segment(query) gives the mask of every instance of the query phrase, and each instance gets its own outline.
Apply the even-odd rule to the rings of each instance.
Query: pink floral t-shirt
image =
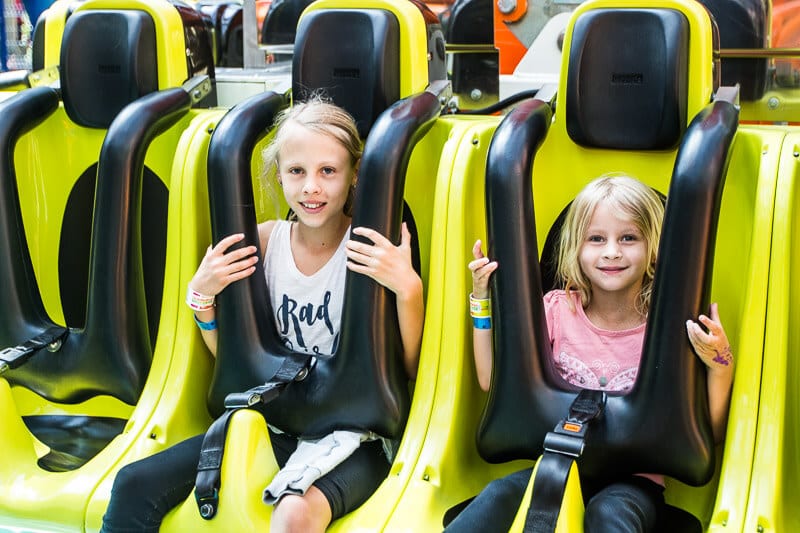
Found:
[[[601,329],[592,324],[586,316],[577,292],[566,293],[562,290],[553,290],[544,295],[544,304],[556,368],[562,377],[570,383],[581,388],[619,392],[628,392],[635,382],[642,351],[645,329],[645,324],[626,330],[614,331]],[[573,303],[571,310],[569,301],[570,297]]]

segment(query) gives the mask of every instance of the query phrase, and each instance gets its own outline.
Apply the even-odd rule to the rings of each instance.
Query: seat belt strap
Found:
[[[546,435],[544,441],[544,450],[538,466],[526,519],[523,529],[524,533],[551,533],[555,530],[570,470],[574,461],[582,454],[585,442],[585,436],[590,423],[601,416],[606,403],[606,392],[583,389],[576,397],[570,407],[568,417],[560,421],[553,430]]]
[[[202,442],[195,485],[195,497],[199,512],[202,518],[209,520],[216,515],[219,503],[220,472],[228,426],[232,415],[238,410],[259,407],[277,398],[281,391],[292,381],[302,381],[312,369],[315,358],[297,355],[285,357],[280,367],[269,382],[246,391],[227,395],[224,402],[225,412],[213,422],[207,431]]]
[[[54,352],[60,348],[69,331],[66,327],[52,326],[33,338],[19,345],[0,350],[0,375],[8,370],[16,368],[23,364],[38,351],[43,348],[47,349]]]

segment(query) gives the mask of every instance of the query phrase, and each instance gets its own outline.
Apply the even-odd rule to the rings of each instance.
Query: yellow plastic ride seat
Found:
[[[0,418],[4,451],[0,467],[0,526],[66,530],[98,529],[111,484],[99,485],[119,464],[146,455],[197,430],[186,428],[178,417],[150,419],[170,372],[208,380],[208,366],[186,363],[196,339],[176,345],[177,307],[185,281],[179,280],[181,243],[177,221],[195,206],[178,204],[169,192],[197,170],[192,160],[202,156],[214,121],[199,119],[204,112],[191,110],[197,96],[210,93],[213,74],[208,40],[185,26],[181,12],[167,2],[89,2],[68,10],[63,4],[54,4],[48,13],[48,65],[60,64],[60,93],[49,87],[32,87],[2,102],[4,159],[0,177],[3,263],[0,278],[9,289],[2,294],[1,346]],[[203,393],[196,390],[194,403],[202,403]]]
[[[704,110],[714,96],[712,27],[706,11],[693,4],[662,2],[645,6],[633,3],[591,2],[578,8],[568,28],[561,82],[552,121],[540,102],[519,113],[539,116],[530,127],[542,129],[525,148],[535,153],[536,142],[542,145],[531,164],[533,171],[533,196],[537,225],[536,233],[510,241],[517,219],[489,237],[490,256],[498,259],[504,271],[528,272],[532,266],[520,258],[535,258],[554,220],[585,183],[604,172],[626,172],[665,192],[674,168],[687,168],[676,163],[676,149],[690,121],[698,114],[696,130],[725,133],[713,153],[717,159],[699,169],[716,168],[726,186],[711,195],[711,205],[722,197],[716,243],[714,237],[716,215],[711,211],[695,231],[707,240],[698,245],[709,267],[690,271],[714,273],[702,282],[710,285],[711,299],[719,303],[737,358],[737,375],[752,386],[751,372],[758,375],[764,334],[765,284],[757,280],[768,270],[763,253],[771,219],[770,195],[774,193],[776,153],[768,148],[780,147],[780,137],[772,132],[746,132],[729,148],[737,116],[732,102],[719,102]],[[536,386],[520,385],[527,373],[541,378],[542,367],[516,360],[505,363],[496,358],[494,383],[478,438],[480,451],[490,462],[534,458],[542,452],[542,439],[567,412],[568,403],[561,409],[522,401]],[[661,471],[697,485],[711,480],[714,470],[713,452],[702,390],[688,390],[684,410],[693,432],[678,455],[662,454],[670,466],[653,464],[650,453],[634,446],[657,435],[666,441],[664,417],[646,418],[630,440],[632,456],[608,463],[639,471]],[[678,386],[699,382],[704,372],[688,346],[683,321],[704,311],[709,291],[697,289],[682,313],[650,313],[661,331],[671,323],[683,345],[675,352],[686,378],[677,380]],[[667,501],[693,513],[706,527],[712,519],[722,522],[727,511],[714,507],[715,480],[698,490],[668,479]],[[755,412],[736,408],[748,401],[737,383],[732,402],[731,418],[727,443],[748,453],[735,461],[751,462]],[[587,453],[609,454],[608,449],[591,451],[591,444],[616,437],[611,430],[623,399],[611,398],[605,417],[606,430],[594,428]],[[564,500],[571,512],[558,527],[581,529],[582,503],[573,480]],[[493,206],[497,217],[506,221],[531,192],[520,187]],[[510,149],[516,136],[507,133],[496,137],[497,157],[510,159],[513,170],[524,169],[523,155]],[[531,280],[506,282],[505,296],[523,294],[523,300],[537,302],[536,294],[529,294]],[[530,356],[538,346],[533,338],[524,346],[503,351],[497,343],[495,354],[504,352]],[[533,316],[524,303],[512,299],[504,313]],[[513,336],[534,330],[529,323],[514,323],[503,328]],[[548,414],[540,427],[518,432],[517,427],[531,428],[530,412]],[[464,235],[461,266],[466,264],[475,235]],[[699,143],[694,134],[684,142],[684,162]],[[463,476],[483,475],[490,465],[469,465],[474,467]],[[500,321],[505,310],[502,301],[494,300],[494,316]],[[749,477],[733,473],[730,483],[747,484]],[[660,31],[670,33],[669,39],[644,39]],[[655,373],[642,366],[640,381]],[[725,179],[726,156],[740,166],[732,164]],[[622,54],[636,41],[637,54]],[[662,254],[662,261],[675,260],[671,252]],[[451,231],[464,221],[452,218]],[[506,255],[497,255],[503,239]],[[464,190],[479,190],[477,185],[464,185]],[[687,275],[678,265],[673,275]],[[474,208],[475,202],[467,198],[463,203]],[[723,461],[723,472],[733,461]],[[651,113],[665,112],[655,120]]]
[[[331,530],[382,530],[410,475],[431,414],[431,388],[435,380],[443,309],[428,307],[419,374],[410,403],[407,382],[402,369],[392,299],[369,279],[348,273],[340,349],[331,360],[318,361],[305,379],[291,384],[275,399],[260,408],[264,414],[247,409],[237,410],[230,420],[216,491],[197,491],[164,519],[162,531],[219,531],[267,529],[272,508],[262,503],[262,491],[279,468],[270,454],[266,420],[284,430],[310,438],[327,434],[333,427],[368,429],[394,440],[402,438],[390,475],[365,505],[332,524]],[[416,222],[424,284],[432,275],[435,218],[441,215],[434,208],[448,173],[437,172],[442,150],[456,122],[438,119],[441,107],[438,91],[447,84],[433,82],[444,77],[444,57],[438,24],[414,3],[321,1],[307,9],[299,22],[293,64],[293,99],[300,100],[310,91],[320,90],[352,113],[366,142],[360,169],[353,225],[374,227],[398,242],[403,199],[407,202]],[[257,273],[246,282],[230,287],[219,296],[220,339],[214,378],[209,395],[209,410],[219,415],[225,396],[269,381],[286,360],[296,357],[272,337],[263,276]],[[269,113],[262,109],[274,96],[264,95],[234,107],[220,124],[209,149],[209,184],[214,240],[236,231],[245,233],[247,242],[256,242],[256,222],[264,215],[242,205],[253,204],[251,171],[260,155],[252,150],[269,124]],[[205,503],[214,507],[207,521],[199,513]]]

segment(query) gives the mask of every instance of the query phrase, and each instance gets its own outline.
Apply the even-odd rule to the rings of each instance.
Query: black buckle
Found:
[[[545,436],[544,445],[545,450],[578,458],[582,453],[584,446],[584,438],[590,422],[600,417],[605,407],[607,396],[605,392],[593,390],[583,389],[577,396],[570,407],[568,418],[560,420],[554,429]]]
[[[6,348],[0,351],[0,374],[8,370],[16,368],[23,364],[36,352],[41,349],[46,347],[49,351],[54,352],[59,350],[69,331],[68,329],[58,326],[53,326],[38,335],[20,345]]]

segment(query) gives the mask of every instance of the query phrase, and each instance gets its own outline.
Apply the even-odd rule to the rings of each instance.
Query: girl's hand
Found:
[[[420,279],[413,269],[411,258],[411,236],[404,222],[401,229],[401,245],[395,246],[385,237],[373,229],[358,226],[351,231],[355,234],[371,240],[373,244],[365,243],[349,239],[346,244],[346,254],[349,260],[347,264],[348,269],[368,276],[396,294],[400,294],[406,287],[409,279]]]
[[[484,299],[489,297],[489,290],[488,285],[491,274],[499,267],[497,261],[491,261],[483,253],[481,247],[481,240],[477,240],[473,247],[472,252],[475,259],[467,265],[472,274],[472,283],[473,287],[472,292],[473,297],[480,299]]]
[[[688,320],[686,324],[689,339],[696,353],[710,370],[731,370],[734,362],[729,342],[720,320],[717,304],[713,303],[710,307],[710,317],[702,314],[697,319],[707,328],[707,332],[694,321]]]
[[[226,251],[236,243],[244,240],[244,234],[239,233],[228,236],[223,239],[214,247],[209,246],[205,255],[195,274],[189,284],[192,289],[207,296],[215,296],[231,283],[249,276],[254,272],[258,258],[255,254],[258,249],[254,246],[248,246],[230,252]]]

